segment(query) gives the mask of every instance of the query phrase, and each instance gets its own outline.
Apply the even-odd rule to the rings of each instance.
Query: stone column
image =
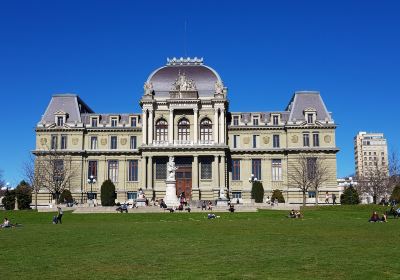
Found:
[[[197,144],[198,142],[198,130],[199,132],[198,125],[198,108],[195,108],[193,109],[194,113],[194,137],[193,141],[194,139],[194,144]]]
[[[198,156],[196,155],[194,155],[193,168],[193,189],[195,189],[199,188],[199,171]]]
[[[141,160],[141,168],[140,172],[141,174],[141,185],[138,187],[145,189],[147,187],[146,176],[147,172],[146,171],[147,169],[146,158],[144,155]]]
[[[168,126],[168,134],[169,144],[173,144],[174,134],[173,113],[173,109],[170,109],[169,119]]]
[[[143,109],[142,120],[142,131],[143,135],[142,140],[143,138],[143,144],[147,145],[147,109]]]
[[[148,173],[147,171],[148,176],[147,181],[147,188],[152,190],[153,188],[153,165],[152,156],[149,156],[148,159],[148,165],[147,169]]]
[[[222,155],[221,158],[220,166],[219,170],[220,188],[225,190],[225,159],[225,155]]]
[[[214,163],[213,174],[213,178],[214,188],[218,188],[219,189],[220,180],[219,179],[219,156],[214,156]]]
[[[225,143],[225,130],[224,132],[225,128],[225,113],[224,109],[221,109],[220,118],[220,133],[219,137],[220,143]]]
[[[219,127],[218,124],[218,110],[220,109],[216,108],[215,107],[214,118],[214,125],[213,129],[214,133],[214,143],[217,144],[219,143],[218,134]]]
[[[148,129],[149,133],[148,134],[149,139],[148,140],[148,144],[150,144],[150,146],[153,142],[153,126],[154,128],[153,121],[153,110],[149,110],[149,122]]]

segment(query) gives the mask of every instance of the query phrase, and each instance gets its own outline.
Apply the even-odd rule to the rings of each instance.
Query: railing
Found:
[[[194,99],[198,98],[198,94],[197,91],[171,91],[170,94],[170,98],[173,99]]]
[[[160,147],[165,146],[187,146],[202,145],[200,146],[209,145],[214,145],[214,141],[212,140],[198,140],[198,143],[194,143],[194,141],[188,140],[174,140],[172,145],[166,140],[153,140],[152,146],[156,146]]]

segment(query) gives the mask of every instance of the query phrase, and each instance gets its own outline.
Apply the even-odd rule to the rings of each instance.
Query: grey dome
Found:
[[[193,80],[197,89],[199,97],[213,97],[215,92],[215,83],[218,81],[222,82],[220,77],[215,70],[203,64],[203,59],[177,59],[168,59],[167,65],[156,70],[147,78],[147,83],[152,83],[155,97],[168,97],[173,84],[178,77],[178,73],[185,73],[188,78]]]

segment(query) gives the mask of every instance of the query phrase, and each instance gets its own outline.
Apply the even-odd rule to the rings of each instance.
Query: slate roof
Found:
[[[81,100],[78,95],[74,94],[57,94],[53,95],[49,104],[44,114],[41,119],[41,122],[51,123],[55,123],[55,112],[63,112],[67,113],[67,117],[66,122],[69,123],[74,123],[76,122],[81,123],[81,113],[93,113],[92,109]]]
[[[312,108],[316,110],[316,117],[318,121],[323,121],[328,120],[330,123],[332,120],[331,115],[328,111],[323,101],[319,92],[313,91],[299,91],[295,93],[286,109],[288,111],[290,111],[289,121],[304,120],[304,110]]]
[[[179,72],[185,73],[188,78],[193,80],[196,86],[198,93],[199,97],[213,97],[215,92],[215,81],[222,81],[218,73],[212,68],[202,64],[196,64],[196,65],[188,63],[188,64],[179,65],[175,65],[167,64],[167,65],[155,70],[148,78],[147,81],[152,83],[155,97],[169,97],[169,93],[171,89],[173,84],[177,78]]]

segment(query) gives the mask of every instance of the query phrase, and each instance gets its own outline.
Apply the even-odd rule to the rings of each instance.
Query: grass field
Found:
[[[353,279],[400,279],[399,243],[400,221],[390,218],[388,223],[367,223],[371,210],[380,208],[335,206],[304,210],[305,218],[300,220],[285,218],[286,212],[276,211],[263,211],[256,213],[222,213],[220,219],[206,220],[206,213],[124,214],[79,214],[65,213],[62,226],[50,224],[53,213],[38,213],[31,211],[0,212],[1,217],[6,215],[14,222],[22,223],[24,227],[0,230],[0,279],[135,279],[139,278],[170,279]]]

